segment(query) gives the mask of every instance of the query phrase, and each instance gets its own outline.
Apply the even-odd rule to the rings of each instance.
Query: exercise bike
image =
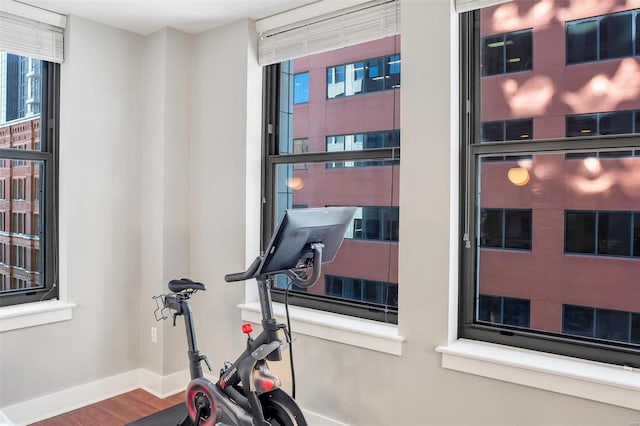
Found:
[[[256,258],[246,271],[224,275],[225,281],[236,282],[256,278],[262,315],[262,331],[255,338],[251,336],[252,324],[244,324],[242,330],[247,336],[246,348],[234,363],[225,362],[218,380],[214,383],[203,375],[201,361],[212,371],[207,357],[198,351],[192,311],[188,301],[195,292],[207,290],[205,285],[186,278],[172,280],[167,284],[171,294],[156,297],[162,301],[160,312],[167,308],[173,311],[173,326],[178,316],[183,316],[188,345],[188,355],[191,380],[187,386],[185,401],[188,414],[179,426],[211,426],[215,425],[252,426],[306,426],[306,421],[301,410],[293,398],[282,389],[280,379],[269,370],[267,361],[281,361],[283,352],[291,342],[291,332],[288,326],[278,322],[274,316],[270,290],[276,275],[286,275],[293,285],[303,288],[312,286],[321,275],[322,264],[333,260],[355,213],[355,207],[329,207],[287,210],[278,224],[264,255]],[[284,331],[285,341],[280,340],[280,330]],[[156,315],[156,319],[166,319],[164,315]]]

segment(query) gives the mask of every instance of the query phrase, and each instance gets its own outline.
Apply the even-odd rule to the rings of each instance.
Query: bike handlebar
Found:
[[[249,279],[254,278],[256,272],[262,260],[262,257],[257,257],[245,272],[226,274],[224,278],[226,282],[242,281]]]

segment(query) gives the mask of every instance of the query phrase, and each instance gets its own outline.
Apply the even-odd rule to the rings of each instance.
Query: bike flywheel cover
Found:
[[[218,409],[215,400],[213,389],[214,384],[205,378],[196,378],[189,383],[186,390],[185,402],[189,416],[194,425],[203,426],[215,426],[218,419]],[[200,411],[200,419],[196,419]]]

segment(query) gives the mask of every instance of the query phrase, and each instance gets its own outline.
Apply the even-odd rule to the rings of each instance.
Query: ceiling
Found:
[[[245,18],[256,20],[264,18],[308,4],[316,2],[318,0],[20,0],[20,2],[66,15],[76,15],[112,26],[145,35],[165,27],[171,27],[186,33],[195,34]]]

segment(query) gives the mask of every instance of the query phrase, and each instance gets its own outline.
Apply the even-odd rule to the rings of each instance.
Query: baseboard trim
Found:
[[[185,389],[190,377],[187,369],[164,377],[145,369],[137,369],[103,379],[70,388],[64,390],[0,408],[9,419],[17,426],[26,425],[67,412],[140,388],[145,390],[159,398],[163,398],[172,395]]]
[[[304,416],[306,421],[309,426],[350,426],[350,425],[328,417],[319,414],[308,410],[302,409]]]

